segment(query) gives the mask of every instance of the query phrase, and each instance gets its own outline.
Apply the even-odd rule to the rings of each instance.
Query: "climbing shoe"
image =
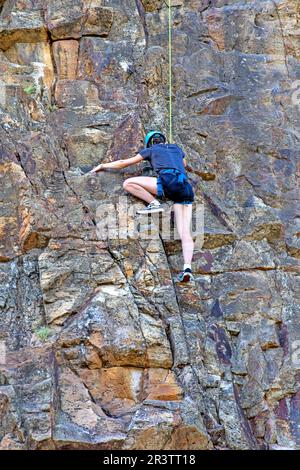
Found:
[[[180,272],[177,278],[178,281],[181,282],[189,282],[195,280],[191,270],[190,268],[184,269],[186,270]]]
[[[155,213],[164,212],[164,209],[161,204],[155,204],[151,203],[143,209],[137,210],[137,214],[148,214]]]

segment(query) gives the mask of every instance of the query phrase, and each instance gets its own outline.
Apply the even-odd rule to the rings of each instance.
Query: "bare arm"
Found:
[[[211,181],[215,179],[217,175],[213,172],[207,171],[203,171],[195,169],[187,163],[184,158],[184,165],[187,171],[191,172],[199,178],[195,178],[194,177],[192,178],[189,174],[189,178],[193,185],[196,187],[200,184],[200,180],[199,179],[206,181]]]
[[[130,166],[138,163],[142,161],[144,159],[143,158],[139,153],[133,157],[127,159],[123,159],[112,162],[107,163],[103,163],[97,166],[93,169],[92,169],[90,173],[96,173],[102,170],[107,169],[122,169],[128,166]]]
[[[199,176],[199,172],[189,165],[189,164],[184,157],[183,162],[184,166],[186,169],[186,170],[195,175]],[[189,179],[195,188],[196,187],[197,187],[199,183],[200,182],[196,180],[198,179],[192,178],[189,174]]]
[[[184,158],[183,161],[184,166],[186,169],[188,171],[195,174],[199,175],[199,171],[198,173],[197,170],[194,169],[186,160],[186,158]]]
[[[194,169],[190,166],[186,159],[187,158],[183,158],[183,162],[184,166],[186,169],[186,170],[191,172],[194,173]]]

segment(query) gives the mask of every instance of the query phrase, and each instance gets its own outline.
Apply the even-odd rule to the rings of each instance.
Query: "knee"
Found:
[[[127,191],[129,191],[131,183],[130,179],[131,178],[127,179],[123,182],[123,189]]]

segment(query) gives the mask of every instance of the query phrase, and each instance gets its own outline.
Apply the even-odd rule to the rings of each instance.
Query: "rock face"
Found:
[[[191,164],[197,169],[196,203],[204,205],[204,245],[195,254],[194,265],[197,281],[189,287],[173,282],[182,262],[179,240],[166,240],[154,230],[150,237],[129,236],[99,237],[98,228],[102,208],[117,215],[117,229],[127,211],[131,226],[135,221],[129,209],[142,203],[129,196],[126,206],[122,184],[126,176],[141,174],[141,166],[84,177],[80,173],[99,163],[133,156],[142,147],[144,133],[156,127],[168,132],[168,105],[167,2],[162,0],[1,0],[0,5],[0,143],[1,190],[0,302],[1,312],[0,349],[0,449],[300,449],[300,368],[299,285],[300,231],[299,192],[300,82],[299,1],[293,0],[185,0],[172,2],[173,27],[174,139],[184,149]],[[147,224],[142,219],[139,232],[146,234]]]

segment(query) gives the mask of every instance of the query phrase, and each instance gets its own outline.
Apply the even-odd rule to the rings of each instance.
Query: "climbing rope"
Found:
[[[169,21],[168,34],[168,39],[169,61],[169,142],[171,143],[173,142],[172,127],[172,15],[171,4],[171,0],[169,0],[169,13],[168,17]]]

